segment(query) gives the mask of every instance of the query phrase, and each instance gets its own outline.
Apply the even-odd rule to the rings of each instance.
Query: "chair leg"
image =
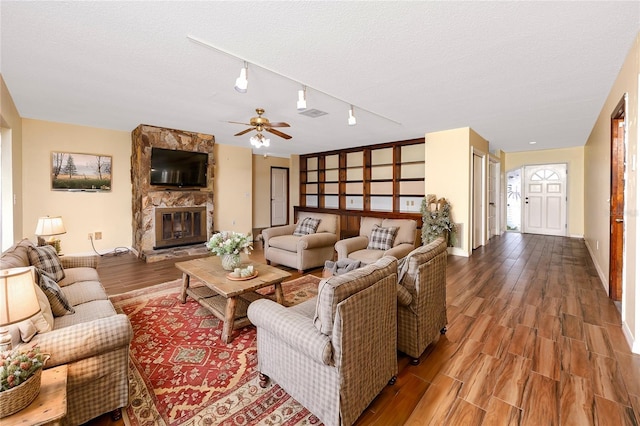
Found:
[[[269,377],[266,375],[262,373],[259,373],[259,386],[262,388],[266,388],[269,380]]]
[[[114,422],[122,419],[122,412],[121,408],[117,408],[111,412],[111,418]]]
[[[410,362],[410,364],[415,366],[420,364],[420,359],[418,358],[412,358]]]
[[[271,265],[271,261],[270,260],[266,260],[266,264],[269,265]]]
[[[395,385],[397,378],[398,377],[394,375],[389,381],[388,384],[391,385]]]
[[[441,335],[443,335],[448,331],[447,326],[444,326],[440,331]]]

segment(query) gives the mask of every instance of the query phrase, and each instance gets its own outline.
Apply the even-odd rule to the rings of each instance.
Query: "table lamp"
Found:
[[[31,317],[40,311],[40,307],[35,287],[35,279],[33,267],[23,267],[3,270],[0,270],[0,352],[11,349],[11,337],[6,326],[17,323]]]
[[[38,238],[38,245],[41,246],[47,244],[54,246],[58,254],[61,254],[60,240],[53,237],[54,236],[66,233],[66,231],[61,216],[49,217],[51,216],[39,217],[35,233]],[[44,241],[44,236],[50,236],[49,240]]]

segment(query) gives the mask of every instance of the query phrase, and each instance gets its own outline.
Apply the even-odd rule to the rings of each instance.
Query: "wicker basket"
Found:
[[[42,369],[43,368],[39,368],[36,373],[24,382],[14,388],[1,392],[0,393],[0,418],[8,416],[17,412],[29,405],[37,396],[40,390]]]

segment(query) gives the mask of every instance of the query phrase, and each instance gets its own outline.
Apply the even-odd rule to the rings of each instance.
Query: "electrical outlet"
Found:
[[[95,232],[94,235],[95,235],[95,239],[97,240],[101,240],[102,238],[102,232]]]
[[[93,237],[93,234],[92,233],[88,233],[88,238],[90,241]]]

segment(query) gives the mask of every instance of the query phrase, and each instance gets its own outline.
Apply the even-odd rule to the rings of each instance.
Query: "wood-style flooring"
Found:
[[[399,354],[399,376],[395,385],[386,387],[361,416],[356,425],[640,425],[640,356],[631,353],[621,328],[620,314],[606,294],[582,239],[509,233],[492,239],[468,258],[449,256],[447,278],[448,332],[426,350],[417,366],[409,365],[409,357]],[[109,294],[115,294],[177,278],[181,276],[170,260],[147,265],[130,255],[103,258],[98,271]],[[91,425],[124,424],[113,421],[106,415],[92,421]],[[262,252],[257,249],[252,255],[253,261],[262,261]]]

